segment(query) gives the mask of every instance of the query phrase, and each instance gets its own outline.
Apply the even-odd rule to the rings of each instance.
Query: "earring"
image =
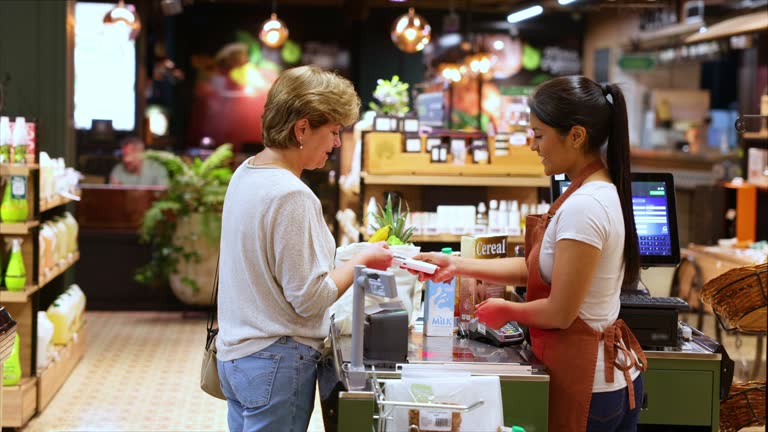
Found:
[[[303,149],[303,145],[300,145],[299,148],[301,151]]]
[[[303,142],[303,136],[300,136],[299,139],[300,144],[299,148],[302,149],[303,149],[303,145],[302,140]]]

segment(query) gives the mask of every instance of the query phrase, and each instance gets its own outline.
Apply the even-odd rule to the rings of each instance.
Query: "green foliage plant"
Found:
[[[166,281],[170,275],[176,272],[180,262],[200,263],[201,259],[200,250],[187,250],[175,235],[179,220],[194,214],[200,214],[202,223],[194,236],[204,238],[212,248],[218,249],[221,227],[221,216],[226,189],[232,176],[233,172],[229,165],[233,155],[231,143],[219,146],[207,159],[194,158],[190,163],[170,152],[149,150],[145,154],[145,158],[159,162],[165,167],[169,175],[169,187],[161,198],[155,202],[145,214],[139,233],[140,242],[152,244],[151,261],[136,271],[135,278],[140,283],[151,285]],[[200,289],[194,280],[185,276],[182,281],[196,292]]]
[[[370,102],[369,107],[377,113],[382,114],[402,115],[409,112],[408,99],[408,92],[409,84],[404,82],[400,81],[399,76],[394,75],[391,80],[385,80],[381,79],[377,80],[377,86],[372,96],[379,102]]]

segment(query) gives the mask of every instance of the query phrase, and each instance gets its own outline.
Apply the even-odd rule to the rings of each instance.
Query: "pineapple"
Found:
[[[380,205],[378,214],[373,214],[374,221],[371,225],[377,232],[377,234],[386,232],[386,240],[389,245],[401,245],[408,244],[413,231],[413,227],[406,228],[406,222],[409,212],[408,205],[405,212],[401,212],[402,200],[398,205],[397,211],[393,210],[391,196],[388,195],[386,204],[383,210]],[[372,242],[384,240],[384,238],[380,238],[374,234],[368,242]]]

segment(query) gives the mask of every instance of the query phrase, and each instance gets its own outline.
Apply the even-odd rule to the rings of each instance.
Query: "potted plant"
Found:
[[[139,233],[141,241],[152,245],[152,258],[149,263],[137,270],[135,277],[139,283],[150,284],[167,279],[175,295],[185,304],[202,305],[210,303],[212,286],[217,264],[223,202],[227,186],[233,173],[229,163],[233,155],[231,145],[224,144],[211,153],[205,160],[195,158],[189,162],[170,152],[162,151],[146,151],[145,158],[157,161],[167,169],[169,176],[169,186],[164,196],[153,204],[145,215]]]

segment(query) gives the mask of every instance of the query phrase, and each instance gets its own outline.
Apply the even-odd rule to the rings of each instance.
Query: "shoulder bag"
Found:
[[[211,304],[211,308],[207,322],[207,334],[204,354],[202,362],[200,384],[202,390],[211,396],[224,400],[227,400],[221,389],[221,385],[217,369],[216,346],[216,337],[219,329],[214,327],[216,321],[217,307],[217,294],[219,283],[219,265],[217,262],[216,276],[215,274]]]

